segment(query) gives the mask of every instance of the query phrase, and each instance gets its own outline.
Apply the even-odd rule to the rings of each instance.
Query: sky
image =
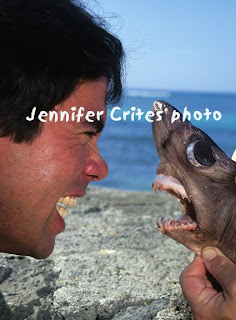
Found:
[[[171,90],[203,91],[218,92],[236,92],[236,0],[230,0],[148,0],[144,1],[134,0],[90,0],[85,1],[93,11],[106,19],[110,26],[110,30],[119,37],[123,44],[126,54],[125,85],[130,88],[137,88]]]

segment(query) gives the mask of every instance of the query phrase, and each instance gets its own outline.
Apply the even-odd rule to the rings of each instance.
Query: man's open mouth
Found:
[[[195,212],[194,207],[189,196],[188,196],[184,187],[179,180],[171,176],[167,176],[163,174],[158,174],[152,185],[152,187],[155,193],[158,191],[166,191],[170,194],[178,199],[181,203],[183,208],[184,214],[177,219],[165,218],[160,218],[157,222],[157,229],[161,231],[162,233],[166,233],[172,231],[179,231],[181,230],[199,233],[200,230]]]
[[[56,205],[57,212],[58,212],[63,219],[69,214],[70,209],[75,208],[76,206],[77,198],[73,196],[67,196],[65,197],[61,197],[58,201]]]

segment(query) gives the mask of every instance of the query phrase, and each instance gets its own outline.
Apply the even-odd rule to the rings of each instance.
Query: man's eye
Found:
[[[90,137],[96,136],[97,135],[96,132],[83,132]]]

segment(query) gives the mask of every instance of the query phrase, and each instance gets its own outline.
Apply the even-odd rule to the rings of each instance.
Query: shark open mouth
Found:
[[[191,200],[187,194],[185,189],[181,182],[172,176],[167,176],[163,174],[158,174],[152,185],[153,190],[156,194],[159,191],[166,191],[170,194],[178,199],[182,205],[184,211],[184,215],[175,220],[170,218],[161,218],[156,222],[157,226],[157,229],[164,233],[175,231],[188,231],[192,232],[199,233],[200,229],[197,220],[193,204],[192,204]]]

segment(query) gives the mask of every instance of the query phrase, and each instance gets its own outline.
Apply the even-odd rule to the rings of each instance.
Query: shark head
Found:
[[[227,156],[214,142],[209,136],[186,120],[184,122],[180,112],[168,103],[161,101],[157,101],[153,107],[153,111],[162,113],[162,120],[154,118],[152,129],[153,129],[153,136],[160,161],[157,170],[157,175],[153,185],[154,191],[165,190],[180,201],[184,210],[184,214],[177,219],[160,219],[157,223],[157,229],[168,236],[181,243],[199,255],[203,247],[208,246],[216,246],[232,260],[236,263],[236,186],[235,182],[236,170],[236,163]],[[173,122],[172,119],[173,112],[179,112],[180,118]]]

